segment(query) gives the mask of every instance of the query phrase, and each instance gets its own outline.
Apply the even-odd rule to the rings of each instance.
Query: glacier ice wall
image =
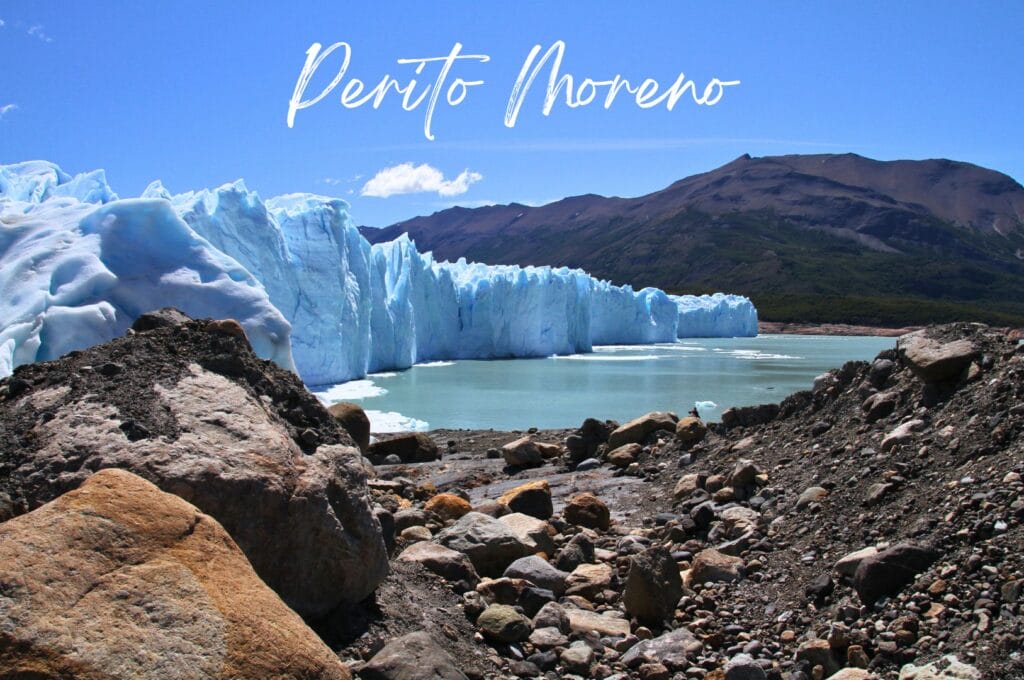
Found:
[[[750,299],[742,296],[719,293],[711,295],[692,296],[694,295],[671,296],[679,309],[678,338],[721,337],[725,335],[743,337],[757,335],[758,325],[757,311]]]
[[[343,382],[375,371],[406,368],[417,362],[446,359],[542,356],[590,351],[593,345],[668,342],[684,337],[756,334],[756,312],[748,299],[735,296],[669,296],[653,287],[638,291],[597,280],[580,270],[546,267],[490,266],[477,263],[435,261],[430,253],[420,253],[407,237],[371,246],[351,223],[345,201],[311,194],[293,194],[263,200],[240,181],[214,189],[173,195],[156,181],[138,199],[118,200],[101,171],[71,177],[51,163],[31,162],[0,168],[0,376],[22,363],[45,359],[120,335],[138,313],[171,304],[194,316],[234,317],[243,323],[258,353],[296,370],[309,385]]]

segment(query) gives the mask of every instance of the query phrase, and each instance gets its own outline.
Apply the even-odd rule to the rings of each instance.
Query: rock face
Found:
[[[359,677],[365,680],[466,680],[467,676],[458,668],[453,658],[425,631],[417,631],[403,636],[389,642],[359,671]]]
[[[937,382],[953,380],[959,377],[978,354],[978,350],[973,343],[966,339],[944,342],[928,337],[925,330],[899,337],[897,344],[897,350],[901,358],[917,376],[926,382]]]
[[[245,338],[206,330],[207,322],[198,320],[138,333],[54,361],[20,367],[15,377],[25,388],[0,402],[0,447],[11,468],[7,491],[22,509],[32,508],[78,486],[98,469],[113,467],[129,470],[189,502],[216,519],[227,530],[264,581],[300,614],[316,618],[343,603],[355,603],[367,597],[387,573],[387,556],[380,525],[371,508],[361,458],[350,437],[293,375],[255,357]]]
[[[350,678],[347,668],[256,574],[232,539],[215,520],[179,498],[126,471],[110,469],[98,472],[78,488],[28,514],[0,524],[0,581],[6,584],[0,615],[0,664],[6,676],[102,678],[113,677],[294,677]]]
[[[656,546],[630,558],[630,565],[623,596],[623,602],[628,613],[647,625],[659,625],[672,615],[682,594],[682,584],[678,566],[668,550]]]
[[[376,464],[382,463],[388,456],[395,455],[404,463],[418,463],[434,461],[440,458],[439,450],[435,442],[428,436],[419,432],[411,432],[398,435],[389,439],[373,443],[369,448],[369,458]]]
[[[328,411],[341,425],[347,431],[361,451],[365,456],[369,451],[371,428],[369,419],[363,408],[357,404],[349,402],[340,402],[329,406]]]
[[[901,543],[892,546],[876,554],[865,557],[860,563],[855,572],[853,585],[860,599],[867,604],[872,604],[882,597],[895,595],[913,580],[916,575],[930,566],[938,557],[938,553],[931,548],[910,543]]]
[[[498,577],[513,561],[530,553],[529,548],[508,526],[498,520],[478,512],[470,512],[461,518],[454,524],[437,535],[436,539],[438,543],[468,556],[478,573],[485,576]]]
[[[668,413],[652,412],[633,420],[619,427],[609,435],[607,443],[609,449],[613,450],[630,443],[642,444],[645,439],[654,431],[663,430],[674,432],[676,428],[677,419]]]

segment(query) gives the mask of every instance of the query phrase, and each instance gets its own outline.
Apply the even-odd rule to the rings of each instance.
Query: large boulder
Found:
[[[328,407],[328,411],[341,425],[347,431],[365,456],[369,451],[371,428],[369,419],[365,411],[360,405],[349,402],[339,402]]]
[[[661,547],[653,547],[630,558],[630,565],[622,600],[627,612],[645,625],[659,626],[674,613],[677,604],[682,594],[682,582],[677,564],[669,551]]]
[[[647,437],[652,433],[659,430],[663,430],[675,433],[678,419],[671,414],[662,412],[652,412],[628,422],[614,430],[609,436],[607,443],[609,449],[613,450],[630,443],[642,444]]]
[[[527,548],[530,553],[542,552],[550,556],[555,552],[555,544],[551,534],[551,525],[546,521],[521,513],[516,512],[499,517],[498,520],[509,528]]]
[[[436,443],[426,434],[419,432],[410,432],[400,434],[385,440],[375,442],[369,446],[368,458],[376,464],[381,464],[391,455],[397,456],[403,463],[421,463],[434,461],[441,457]]]
[[[478,512],[470,512],[435,537],[436,542],[468,556],[478,573],[485,576],[498,577],[514,561],[529,554],[530,549],[507,525],[496,519]]]
[[[643,664],[652,663],[661,663],[671,670],[682,670],[690,666],[692,662],[703,649],[703,644],[686,628],[679,628],[657,637],[641,641],[629,649],[621,658],[621,662],[629,668],[635,668]]]
[[[294,375],[256,357],[244,337],[209,331],[202,320],[154,328],[48,362],[19,367],[16,376],[27,388],[0,404],[0,447],[13,463],[7,487],[21,509],[33,508],[79,486],[97,470],[114,467],[129,470],[189,502],[216,519],[227,530],[264,581],[300,614],[315,618],[342,604],[365,600],[387,573],[387,553],[381,529],[369,500],[362,459],[349,436]]]
[[[129,677],[287,677],[350,678],[347,667],[257,575],[241,551],[217,521],[181,499],[128,472],[110,469],[97,472],[78,488],[32,512],[0,524],[0,582],[5,584],[0,616],[0,674],[5,677],[88,678]]]
[[[566,582],[569,574],[556,568],[543,558],[537,555],[532,555],[515,560],[504,572],[504,576],[510,578],[519,578],[527,580],[539,587],[550,591],[557,597],[562,595],[566,588]]]
[[[359,677],[364,680],[466,680],[467,676],[460,670],[452,656],[427,633],[423,631],[418,631],[401,636],[389,642],[365,665],[359,671]]]
[[[932,565],[938,558],[939,554],[934,548],[904,541],[862,559],[854,574],[852,585],[863,603],[870,605],[883,597],[893,597],[914,580],[917,575]]]
[[[691,564],[690,577],[692,583],[735,582],[741,580],[745,574],[744,562],[741,558],[727,555],[713,548],[709,548],[697,553]]]
[[[979,354],[978,348],[969,340],[963,339],[947,342],[928,337],[927,332],[923,330],[901,336],[897,342],[897,350],[900,357],[913,373],[926,382],[943,382],[957,379]]]
[[[689,448],[697,444],[703,440],[707,433],[707,427],[699,417],[689,416],[681,419],[676,425],[675,431],[677,439],[684,448]]]

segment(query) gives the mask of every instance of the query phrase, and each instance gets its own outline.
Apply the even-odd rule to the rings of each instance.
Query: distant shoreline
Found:
[[[758,321],[758,334],[798,334],[844,336],[862,336],[895,337],[918,330],[922,326],[911,326],[899,328],[893,328],[833,323],[805,323]]]

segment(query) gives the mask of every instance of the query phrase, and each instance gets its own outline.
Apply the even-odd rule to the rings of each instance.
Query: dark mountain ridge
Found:
[[[731,291],[751,296],[767,320],[888,324],[926,323],[964,319],[1024,325],[1024,187],[1007,175],[967,163],[940,159],[916,161],[878,161],[851,154],[739,158],[715,170],[685,178],[655,193],[635,198],[580,195],[535,208],[517,204],[451,209],[379,229],[362,229],[371,242],[387,241],[407,231],[421,249],[431,250],[441,259],[467,258],[492,263],[545,264],[580,267],[600,277],[639,287],[653,285],[675,292]]]

